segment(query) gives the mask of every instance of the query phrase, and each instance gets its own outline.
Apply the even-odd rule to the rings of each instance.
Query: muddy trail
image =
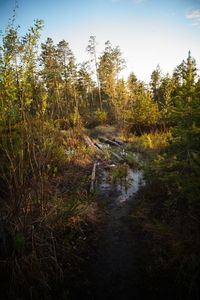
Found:
[[[136,271],[135,265],[137,262],[137,242],[133,237],[133,233],[134,227],[132,218],[129,216],[133,206],[134,196],[142,182],[142,172],[129,169],[128,176],[129,174],[128,182],[129,180],[130,187],[126,189],[122,183],[122,185],[118,184],[114,186],[106,183],[106,178],[104,173],[101,184],[101,191],[99,195],[99,205],[104,212],[104,215],[102,225],[99,229],[99,237],[97,251],[95,255],[96,256],[91,269],[91,274],[93,274],[93,282],[92,296],[96,299],[110,299],[114,297],[116,299],[133,299],[133,296],[139,298],[140,295],[138,278],[135,273]]]
[[[142,170],[130,167],[126,162],[120,161],[120,163],[114,154],[106,166],[100,163],[97,165],[98,179],[96,185],[96,189],[98,190],[97,207],[99,223],[95,233],[96,238],[94,250],[88,260],[84,276],[82,287],[78,288],[75,293],[73,299],[113,299],[117,300],[128,299],[142,299],[143,290],[137,269],[139,252],[138,243],[138,238],[134,234],[134,222],[131,214],[136,197],[137,192],[144,183]],[[117,151],[118,155],[126,155],[123,145],[119,145],[118,149],[114,146],[108,146],[112,153]],[[138,164],[141,158],[139,154],[135,153],[135,160]],[[112,131],[107,137],[112,137]]]
[[[91,178],[93,177],[94,165],[96,170],[95,181],[92,185],[92,190],[96,193],[92,212],[91,233],[86,241],[88,248],[85,253],[83,261],[78,271],[68,283],[71,288],[70,293],[62,299],[75,300],[80,299],[103,300],[111,299],[120,300],[139,300],[146,299],[150,300],[187,299],[179,293],[173,271],[164,266],[157,265],[157,258],[152,255],[154,247],[151,237],[146,232],[141,230],[136,219],[138,203],[143,200],[142,194],[145,183],[142,167],[147,163],[147,157],[143,154],[137,152],[134,143],[128,143],[121,141],[116,132],[116,128],[107,128],[96,131],[94,135],[88,135],[86,140],[90,146],[102,149],[107,154],[94,162]]]

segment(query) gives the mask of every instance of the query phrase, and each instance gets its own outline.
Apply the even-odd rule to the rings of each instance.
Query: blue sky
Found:
[[[21,26],[21,34],[24,34],[33,23],[34,18],[43,19],[45,23],[45,27],[42,33],[42,42],[50,35],[57,44],[61,39],[65,39],[70,45],[76,57],[78,62],[89,59],[85,50],[90,35],[96,35],[98,43],[98,54],[100,55],[104,47],[104,43],[109,39],[113,45],[119,45],[127,64],[127,68],[122,75],[126,77],[129,72],[133,71],[139,79],[149,82],[151,73],[159,63],[164,74],[167,72],[171,73],[180,62],[187,57],[187,52],[190,49],[197,62],[198,67],[200,68],[200,0],[89,0],[18,0],[19,7],[17,11],[17,18],[16,23]],[[15,1],[13,0],[0,0],[0,28],[4,29],[8,22],[8,18],[12,16],[12,11]]]

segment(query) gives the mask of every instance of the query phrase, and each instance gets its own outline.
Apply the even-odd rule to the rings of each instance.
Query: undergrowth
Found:
[[[1,199],[1,213],[0,218],[1,232],[0,239],[1,296],[5,299],[16,299],[17,297],[25,299],[50,299],[53,292],[60,283],[78,270],[84,258],[80,253],[85,250],[86,231],[89,236],[88,226],[90,222],[86,213],[86,209],[93,201],[94,196],[89,193],[91,166],[95,153],[86,147],[81,137],[81,132],[76,130],[66,131],[59,131],[50,124],[38,120],[33,120],[26,123],[25,128],[21,125],[8,128],[8,133],[1,132],[0,146],[1,154],[1,175],[0,179]],[[66,285],[65,290],[70,291],[71,287]]]
[[[142,232],[143,248],[144,253],[143,270],[144,274],[146,274],[149,287],[155,294],[155,299],[168,299],[169,297],[173,299],[199,299],[199,273],[200,267],[199,250],[199,185],[197,181],[197,175],[199,171],[198,162],[199,161],[198,154],[195,150],[196,145],[192,143],[192,151],[188,146],[183,145],[179,138],[178,142],[170,139],[168,146],[160,150],[155,151],[144,165],[144,173],[146,186],[142,187],[137,196],[138,200],[133,210],[132,215],[137,225],[137,229]],[[193,151],[196,155],[192,155]]]
[[[168,142],[170,138],[171,134],[170,132],[162,132],[158,131],[154,133],[152,133],[144,134],[140,136],[130,135],[127,140],[129,144],[127,149],[131,148],[135,150],[137,152],[143,152],[151,150],[159,150],[159,151],[168,145]]]

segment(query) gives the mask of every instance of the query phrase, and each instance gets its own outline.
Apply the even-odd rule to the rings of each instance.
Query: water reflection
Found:
[[[143,171],[141,170],[135,170],[131,169],[128,165],[122,166],[113,166],[112,169],[108,171],[104,171],[102,180],[100,185],[100,189],[104,191],[114,189],[119,193],[119,195],[116,200],[118,203],[122,203],[126,201],[128,198],[136,193],[143,184],[144,186]],[[123,171],[120,170],[122,169]]]

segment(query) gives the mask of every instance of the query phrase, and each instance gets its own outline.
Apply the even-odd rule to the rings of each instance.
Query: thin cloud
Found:
[[[200,9],[196,10],[187,15],[186,16],[187,20],[188,19],[194,20],[194,21],[193,25],[197,26],[200,25]]]

